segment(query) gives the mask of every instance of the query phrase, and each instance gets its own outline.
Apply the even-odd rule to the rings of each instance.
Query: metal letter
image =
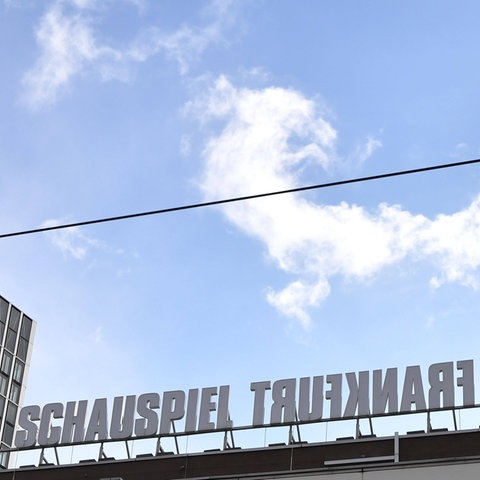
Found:
[[[230,388],[227,384],[219,387],[218,407],[217,420],[217,429],[228,429],[233,427],[233,422],[229,416],[229,394]]]
[[[16,430],[14,445],[18,448],[25,447],[32,447],[36,445],[38,428],[34,421],[40,420],[40,407],[37,405],[30,405],[32,406],[27,406],[21,409],[18,420],[18,425],[24,430]]]
[[[77,402],[67,402],[65,412],[61,443],[72,443],[72,433],[73,435],[73,442],[83,442],[85,433],[85,425],[86,413],[88,402],[86,399],[78,402],[77,413],[75,415],[75,410]]]
[[[116,397],[114,399],[112,415],[110,427],[110,439],[122,439],[131,437],[133,433],[134,419],[136,400],[136,396],[131,395],[126,397]],[[123,408],[124,398],[125,398],[125,408]]]
[[[298,416],[300,421],[310,421],[322,419],[323,413],[323,376],[317,376],[313,378],[311,409],[310,411],[310,377],[305,377],[300,379],[299,394],[299,401]]]
[[[58,426],[52,426],[52,418],[63,418],[63,412],[64,408],[62,403],[52,403],[44,406],[42,411],[38,436],[38,443],[42,446],[46,446],[57,445],[60,441],[62,430],[62,428]]]
[[[163,397],[163,404],[161,413],[160,434],[170,434],[172,421],[183,418],[185,411],[185,392],[178,390],[176,391],[164,392]]]
[[[265,394],[266,390],[270,390],[271,386],[270,381],[265,381],[263,382],[253,382],[250,386],[250,390],[254,392],[254,401],[253,420],[252,425],[264,425],[265,407]]]
[[[334,374],[332,375],[327,375],[326,379],[326,383],[331,384],[331,389],[325,392],[325,398],[330,400],[330,418],[340,418],[342,415],[342,374]]]
[[[199,418],[199,423],[198,428],[200,431],[205,430],[215,430],[215,423],[211,419],[211,412],[216,411],[216,403],[211,398],[217,396],[217,387],[202,388],[200,407]]]
[[[463,374],[462,376],[457,378],[457,386],[463,387],[463,406],[468,406],[475,405],[474,380],[474,367],[473,360],[467,360],[463,361],[457,361],[457,370],[462,370]]]
[[[421,373],[420,366],[410,366],[406,368],[400,411],[411,411],[412,404],[415,404],[415,410],[425,410],[426,406]]]
[[[441,407],[440,395],[443,394],[443,408],[454,407],[454,393],[453,370],[453,362],[442,363],[432,364],[429,368],[428,374],[430,386],[429,393],[429,409],[435,409]]]
[[[158,414],[152,409],[158,409],[160,406],[160,397],[158,393],[147,393],[139,396],[137,402],[137,412],[142,418],[135,419],[135,437],[144,437],[156,434],[158,427]]]
[[[89,423],[87,429],[85,437],[85,442],[94,441],[97,439],[100,440],[106,440],[108,437],[108,426],[107,403],[107,398],[101,398],[95,400],[92,410]]]
[[[295,421],[295,415],[296,407],[295,403],[296,391],[296,378],[286,379],[275,381],[272,387],[272,397],[273,403],[271,409],[270,424],[278,424],[284,422],[289,423]],[[282,417],[282,411],[283,413],[283,420]]]
[[[369,415],[369,371],[360,371],[359,375],[358,383],[357,381],[356,374],[352,372],[346,373],[346,377],[350,392],[344,412],[344,417],[354,417],[358,405],[358,415]]]
[[[385,379],[382,386],[382,370],[373,370],[373,414],[381,414],[385,413],[387,403],[388,401],[388,413],[398,413],[398,379],[397,368],[387,368],[385,375]]]
[[[197,425],[197,417],[198,397],[199,389],[190,389],[188,395],[186,416],[185,425],[185,432],[192,432],[196,431]]]

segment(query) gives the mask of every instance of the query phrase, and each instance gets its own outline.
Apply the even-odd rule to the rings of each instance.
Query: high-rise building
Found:
[[[17,414],[22,404],[25,391],[35,330],[35,322],[0,295],[0,446],[0,467],[7,468],[9,459],[9,452],[3,450],[12,446]]]

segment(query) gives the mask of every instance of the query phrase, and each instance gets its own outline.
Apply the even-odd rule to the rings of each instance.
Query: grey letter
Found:
[[[185,392],[179,390],[177,391],[164,392],[163,397],[163,404],[161,413],[160,434],[166,434],[170,433],[171,425],[172,421],[183,418],[185,411]]]
[[[73,442],[83,442],[85,433],[85,425],[86,413],[88,402],[86,399],[78,402],[78,407],[76,415],[75,413],[75,409],[77,402],[68,402],[66,405],[61,443],[72,443],[72,433],[73,435]]]
[[[400,411],[411,411],[412,404],[416,404],[415,410],[425,410],[426,406],[421,373],[420,367],[418,366],[410,366],[406,368],[405,378],[404,383]]]
[[[312,407],[310,412],[310,377],[305,377],[300,379],[299,394],[299,408],[298,415],[300,421],[309,421],[321,419],[323,414],[323,376],[313,377]]]
[[[60,426],[52,427],[52,418],[63,418],[63,404],[59,403],[52,403],[44,406],[41,417],[38,438],[39,445],[44,446],[57,445],[60,441],[62,429]]]
[[[457,370],[462,370],[463,376],[457,378],[457,386],[463,387],[463,406],[475,405],[474,390],[474,367],[473,360],[468,360],[464,361],[457,361]]]
[[[199,430],[215,430],[215,424],[211,420],[210,416],[211,412],[216,411],[216,403],[211,398],[217,395],[217,387],[202,388],[200,407],[199,418]]]
[[[40,407],[37,405],[33,405],[22,408],[19,415],[18,424],[24,430],[17,430],[15,437],[15,446],[19,448],[24,447],[32,447],[36,445],[38,428],[34,421],[40,420]]]
[[[253,425],[264,425],[265,403],[265,394],[266,390],[270,390],[271,386],[269,381],[265,381],[263,382],[255,382],[251,383],[250,390],[254,392],[254,400],[253,421]]]
[[[112,415],[110,427],[110,438],[115,439],[120,439],[132,437],[133,432],[134,418],[135,412],[136,396],[131,395],[126,397],[116,397],[114,399]],[[123,408],[124,398],[125,398],[125,408]]]
[[[429,372],[428,373],[430,386],[429,393],[429,408],[431,409],[440,408],[441,405],[440,398],[441,393],[443,393],[443,408],[452,407],[454,406],[454,394],[453,371],[453,362],[432,364],[429,368]]]
[[[160,397],[158,393],[147,393],[139,396],[137,402],[137,412],[142,418],[135,419],[135,437],[144,437],[153,435],[157,432],[158,426],[158,414],[152,409],[158,409],[160,405]]]
[[[218,405],[217,422],[217,429],[227,429],[233,427],[233,421],[229,417],[229,393],[230,387],[226,385],[224,386],[220,386],[219,391]]]
[[[350,391],[346,406],[344,413],[344,417],[354,417],[358,406],[358,415],[369,415],[369,371],[361,371],[359,374],[359,379],[357,384],[356,374],[352,372],[346,374],[347,381]]]
[[[382,387],[382,370],[373,370],[373,414],[381,414],[385,413],[387,402],[388,400],[388,413],[398,413],[398,391],[397,368],[387,368],[384,382]]]
[[[326,383],[331,384],[331,389],[325,392],[325,398],[330,400],[330,418],[340,418],[342,415],[342,374],[334,374],[332,375],[327,375],[326,379]]]
[[[97,436],[97,440],[106,440],[108,436],[107,403],[107,398],[101,398],[95,400],[92,410],[89,423],[87,429],[85,437],[85,442],[91,441],[95,441]]]
[[[198,397],[199,389],[190,389],[188,395],[187,408],[185,424],[185,432],[195,432],[197,425],[197,413]]]
[[[285,379],[274,382],[272,389],[272,397],[273,403],[271,409],[270,423],[273,424],[278,423],[282,423],[282,411],[283,413],[283,422],[295,422],[295,415],[296,379]]]

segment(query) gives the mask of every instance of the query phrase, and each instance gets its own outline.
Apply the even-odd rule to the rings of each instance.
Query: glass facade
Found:
[[[8,467],[9,453],[2,450],[12,446],[17,414],[22,404],[32,348],[35,329],[35,323],[17,308],[0,296],[0,468]]]

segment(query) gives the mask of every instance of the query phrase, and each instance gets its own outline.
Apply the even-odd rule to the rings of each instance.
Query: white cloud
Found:
[[[376,150],[382,147],[381,141],[369,135],[364,143],[357,147],[354,157],[356,164],[360,166],[364,164],[373,154]]]
[[[306,313],[305,308],[317,305],[329,295],[330,291],[330,287],[328,283],[325,279],[319,279],[312,284],[305,284],[302,280],[297,280],[291,283],[280,292],[275,292],[271,288],[267,296],[268,301],[280,311],[286,315],[297,319],[305,329],[310,328],[312,322],[310,316]]]
[[[83,260],[91,247],[96,247],[100,246],[99,240],[94,239],[86,236],[79,227],[72,227],[63,229],[55,230],[46,233],[49,237],[53,245],[61,251],[61,252],[78,260]],[[58,220],[51,219],[43,222],[42,227],[48,227],[60,225]]]
[[[228,44],[225,32],[235,21],[235,15],[233,6],[234,2],[230,0],[211,0],[203,11],[204,15],[208,18],[206,25],[202,26],[183,25],[175,31],[168,32],[161,28],[152,27],[142,33],[126,52],[127,56],[133,60],[142,62],[159,53],[164,53],[166,57],[177,62],[182,76],[187,73],[192,63],[196,62],[204,51],[213,44]]]
[[[425,244],[424,252],[438,261],[441,267],[440,274],[432,279],[432,286],[438,287],[447,282],[457,282],[476,289],[480,288],[480,281],[477,274],[480,264],[480,195],[465,209],[450,215],[440,215],[431,223],[428,228],[421,232],[421,237]]]
[[[24,95],[23,99],[30,108],[35,109],[55,102],[70,86],[73,78],[86,72],[97,74],[103,81],[116,80],[129,80],[129,69],[132,63],[143,62],[156,55],[161,54],[178,63],[181,74],[186,74],[191,63],[198,60],[200,56],[210,45],[224,41],[223,31],[230,23],[233,16],[228,13],[229,2],[214,2],[218,8],[212,8],[210,20],[204,27],[184,25],[176,30],[168,32],[156,26],[140,31],[137,37],[126,47],[119,47],[102,42],[94,20],[109,13],[108,3],[91,0],[55,0],[41,19],[35,32],[40,54],[34,66],[25,75],[23,79]],[[124,0],[140,10],[144,9],[144,2],[140,0]]]
[[[260,239],[277,267],[296,278],[280,291],[269,290],[267,300],[286,316],[296,319],[305,329],[311,325],[310,308],[317,306],[329,295],[332,276],[361,280],[372,277],[386,267],[407,258],[432,261],[439,274],[432,279],[432,285],[453,281],[476,288],[480,286],[477,275],[480,259],[480,196],[465,210],[452,215],[441,215],[432,220],[403,210],[400,206],[381,204],[373,211],[343,202],[337,205],[318,205],[297,194],[272,197],[230,204],[221,208],[229,220],[247,234]],[[336,131],[321,115],[315,103],[294,90],[274,87],[257,90],[235,87],[224,77],[220,77],[205,96],[189,104],[203,122],[216,117],[224,122],[219,134],[209,139],[204,150],[205,167],[201,187],[207,200],[218,199],[293,188],[302,184],[302,172],[306,166],[327,170],[335,159]],[[359,153],[362,162],[381,145],[373,137]]]
[[[30,107],[34,108],[55,102],[59,94],[67,88],[72,78],[79,73],[88,65],[97,62],[102,65],[117,61],[121,58],[121,53],[107,46],[98,46],[89,18],[83,14],[81,10],[74,14],[67,13],[64,8],[65,2],[56,2],[44,15],[36,32],[37,41],[41,49],[41,53],[36,65],[23,77],[23,84],[25,88],[25,101]],[[79,8],[86,8],[90,2],[77,0],[74,4]]]

